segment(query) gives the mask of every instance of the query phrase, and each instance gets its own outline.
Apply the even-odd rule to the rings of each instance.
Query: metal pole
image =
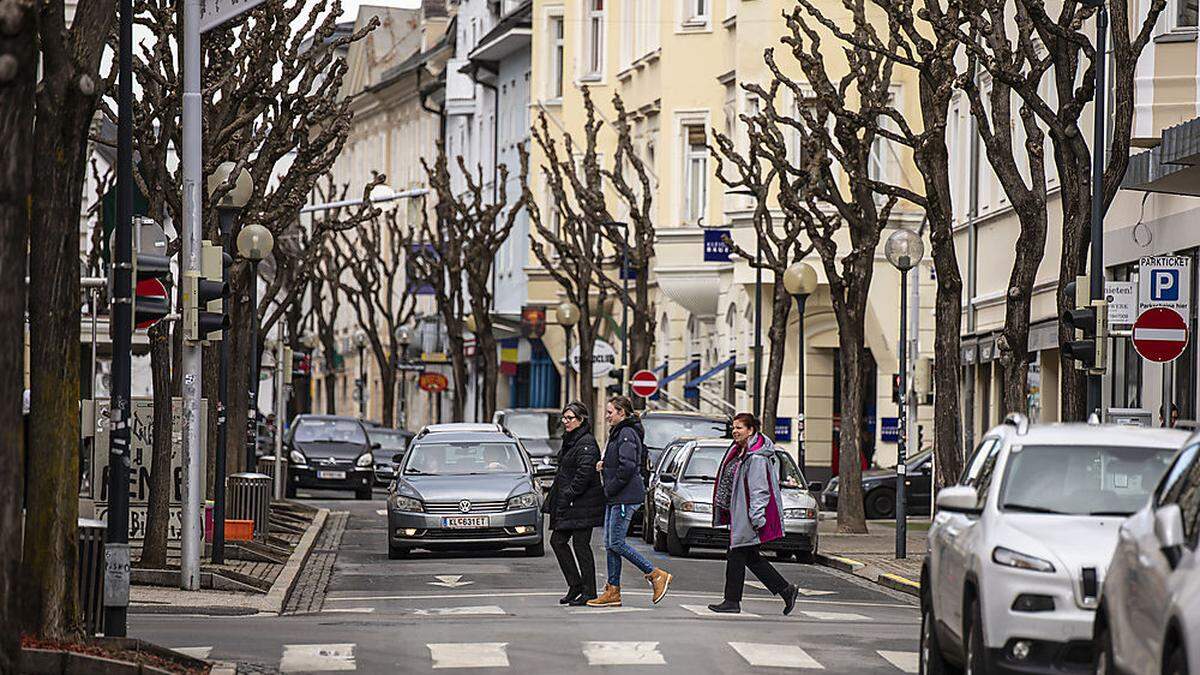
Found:
[[[906,466],[905,411],[907,388],[907,327],[906,323],[907,313],[907,270],[901,270],[901,277],[899,360],[900,364],[899,410],[897,422],[899,429],[897,444],[898,451],[896,469],[897,476],[896,487],[896,559],[906,558]]]
[[[805,427],[805,356],[805,337],[804,332],[805,314],[807,295],[801,294],[795,296],[798,314],[798,398],[796,422],[797,454],[797,462],[801,475],[806,477],[806,458],[804,433]]]
[[[624,373],[622,384],[627,389],[630,376],[630,371],[628,357],[628,333],[629,311],[629,290],[628,267],[629,257],[628,234],[628,223],[623,223],[623,248],[621,273],[623,280],[624,295],[623,299],[622,348],[622,362]]]
[[[364,347],[359,344],[358,349],[359,380],[358,382],[359,404],[359,411],[360,419],[366,419],[366,410],[365,406],[366,398],[366,386],[364,356]]]
[[[1106,35],[1108,28],[1108,16],[1106,4],[1101,1],[1097,15],[1096,52],[1096,74],[1092,180],[1090,291],[1090,297],[1094,299],[1104,299],[1103,204],[1103,176],[1105,164],[1104,150],[1106,138]],[[1102,405],[1102,381],[1105,364],[1097,363],[1092,371],[1088,373],[1087,404],[1085,419],[1093,412],[1099,412]]]
[[[753,347],[754,357],[754,367],[753,374],[754,380],[753,407],[755,416],[759,417],[762,413],[761,363],[762,349],[762,277],[761,254],[761,236],[756,235],[756,259],[754,341]]]
[[[202,151],[200,17],[202,0],[184,0],[182,60],[183,64],[182,130],[183,144],[181,156],[183,183],[182,256],[185,279],[198,280],[200,276]],[[182,518],[180,588],[187,590],[198,590],[200,586],[200,557],[203,546],[203,530],[200,511],[204,473],[200,455],[202,426],[200,408],[202,392],[202,352],[200,343],[184,339],[183,345],[182,366],[183,374],[182,456],[184,468]],[[197,302],[197,298],[188,298],[189,284],[185,282],[185,305]]]
[[[566,358],[564,364],[565,400],[562,407],[571,402],[571,370],[570,355],[572,346],[571,341],[571,326],[565,326]]]
[[[258,274],[258,261],[251,261],[251,277],[249,283],[250,339],[250,355],[248,405],[246,464],[246,471],[254,471],[257,465],[257,401],[261,368],[258,347],[257,290]]]
[[[920,298],[921,268],[919,264],[911,270],[914,278],[908,289],[909,309],[907,313],[908,333],[908,357],[905,364],[906,396],[905,422],[906,440],[906,458],[922,451],[919,438],[918,409],[919,402],[915,392],[915,365],[920,353]],[[907,517],[907,484],[905,509]],[[906,483],[910,480],[906,474]]]
[[[117,215],[113,256],[113,296],[109,327],[113,351],[110,415],[109,501],[105,545],[105,579],[104,610],[106,636],[126,637],[130,560],[128,540],[129,462],[130,428],[131,346],[133,325],[132,240],[133,200],[132,139],[133,100],[132,95],[132,35],[133,15],[132,0],[120,0],[119,39]]]
[[[212,549],[211,554],[212,563],[217,565],[224,564],[226,495],[227,455],[227,428],[226,409],[228,398],[228,370],[229,350],[228,343],[229,335],[225,334],[219,342],[218,400],[217,405],[217,446],[215,450],[215,470]],[[237,213],[230,209],[220,209],[218,213],[222,246],[228,250]]]
[[[274,396],[275,418],[274,449],[275,499],[282,499],[284,495],[284,482],[285,478],[282,463],[282,452],[283,420],[286,413],[286,399],[284,367],[285,343],[285,322],[279,321],[277,328],[274,381]]]

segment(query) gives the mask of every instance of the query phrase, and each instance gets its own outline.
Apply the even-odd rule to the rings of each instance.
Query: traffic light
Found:
[[[171,311],[170,297],[167,288],[171,280],[170,260],[166,254],[167,238],[160,225],[151,219],[135,216],[133,268],[134,296],[133,319],[136,329],[148,328],[169,315]]]
[[[901,397],[901,377],[899,373],[894,373],[891,377],[892,402],[899,404]]]
[[[283,368],[283,376],[284,384],[288,385],[292,384],[294,373],[294,368],[290,366],[294,363],[294,352],[292,348],[285,346],[283,349],[283,357],[278,367]]]
[[[229,296],[229,287],[224,278],[227,258],[220,247],[204,240],[201,251],[201,271],[198,277],[185,272],[184,312],[185,336],[188,340],[198,341],[205,340],[214,341],[223,339],[222,331],[229,327],[229,318],[224,314],[223,299]]]
[[[1082,332],[1082,339],[1072,340],[1063,345],[1062,350],[1064,356],[1075,361],[1077,368],[1103,373],[1106,364],[1107,304],[1103,298],[1094,300],[1090,297],[1088,278],[1080,276],[1066,286],[1067,295],[1075,297],[1075,307],[1064,312],[1062,320],[1076,330]]]
[[[609,396],[624,394],[624,368],[615,368],[609,372],[609,377],[616,381],[607,384],[606,389]]]
[[[745,391],[747,390],[747,378],[746,378],[748,366],[747,364],[735,364],[733,367],[734,376],[735,380],[734,384],[734,388],[738,390]]]
[[[311,354],[308,352],[298,351],[292,353],[292,377],[308,377],[311,373]]]

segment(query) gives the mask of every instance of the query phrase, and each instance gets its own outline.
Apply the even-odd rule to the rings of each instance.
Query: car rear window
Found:
[[[1114,446],[1025,445],[1011,447],[1000,498],[1001,510],[1053,514],[1128,516],[1145,504],[1169,466],[1175,454],[1176,449]]]

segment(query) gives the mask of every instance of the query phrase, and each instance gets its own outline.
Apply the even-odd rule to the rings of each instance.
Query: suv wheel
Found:
[[[533,545],[525,547],[524,552],[527,557],[543,557],[545,554],[545,546],[544,539]]]
[[[393,546],[389,544],[388,555],[389,560],[397,560],[407,558],[410,552],[410,549],[402,547]]]
[[[919,668],[918,672],[922,675],[946,675],[954,671],[945,658],[938,641],[935,618],[933,613],[932,602],[926,591],[921,594],[921,630],[919,640]]]
[[[1183,646],[1177,645],[1169,655],[1165,661],[1165,667],[1164,671],[1165,675],[1188,675],[1189,671],[1185,652]]]
[[[968,622],[965,632],[967,636],[966,644],[967,646],[965,675],[983,675],[987,672],[986,657],[986,650],[983,637],[983,623],[981,609],[978,598],[971,600]]]
[[[372,497],[372,490],[369,486],[365,488],[362,488],[355,491],[355,496],[356,500],[370,500]]]
[[[1095,653],[1096,657],[1095,668],[1096,675],[1112,675],[1116,672],[1113,659],[1113,653],[1112,636],[1108,626],[1104,625],[1098,632],[1095,642]]]
[[[289,482],[285,487],[285,497],[289,499],[295,499],[296,497],[297,488],[294,484]]]

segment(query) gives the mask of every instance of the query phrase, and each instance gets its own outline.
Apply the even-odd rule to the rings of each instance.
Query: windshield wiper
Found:
[[[1112,516],[1127,517],[1133,513],[1129,511],[1123,511],[1110,510],[1106,511],[1094,511],[1089,513],[1090,516]]]
[[[415,469],[408,469],[404,471],[404,475],[435,475],[421,470]]]
[[[683,480],[704,481],[714,481],[717,479],[713,476],[705,476],[707,475],[696,476],[685,476]]]
[[[1067,515],[1063,512],[1039,506],[1022,504],[1013,504],[1005,503],[1003,508],[1011,510],[1031,513],[1052,514]]]

